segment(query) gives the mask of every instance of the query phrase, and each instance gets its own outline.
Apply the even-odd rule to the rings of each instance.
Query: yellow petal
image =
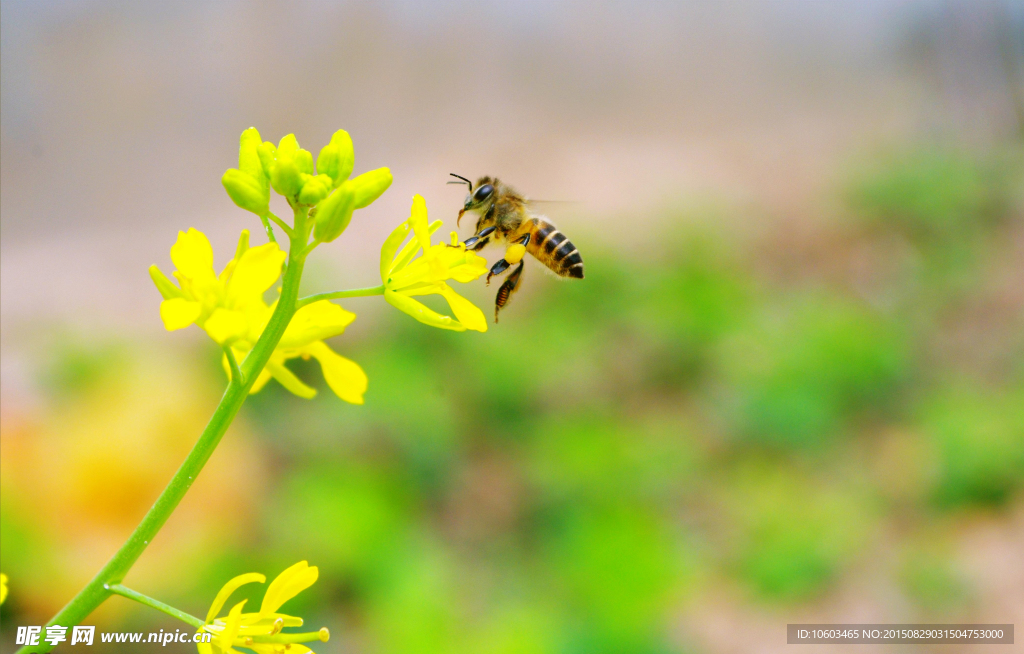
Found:
[[[420,194],[414,195],[409,224],[413,229],[421,247],[425,250],[430,247],[430,235],[428,229],[428,213],[424,198]]]
[[[394,259],[390,269],[392,273],[400,269],[404,268],[420,249],[420,241],[414,238],[402,249]],[[432,235],[443,223],[439,220],[432,223],[428,226],[428,233]]]
[[[282,572],[268,587],[263,599],[259,613],[263,615],[277,612],[281,605],[316,582],[318,575],[318,567],[310,567],[306,561],[301,561]]]
[[[228,283],[227,301],[229,306],[243,305],[258,298],[278,280],[286,255],[275,243],[268,243],[263,245],[246,250],[239,260]]]
[[[441,294],[447,301],[451,308],[456,318],[468,329],[484,332],[487,332],[487,323],[483,313],[479,308],[467,299],[458,294],[445,283]]]
[[[243,229],[240,234],[234,258],[235,261],[239,260],[244,253],[249,249],[249,239],[250,235],[249,230]]]
[[[205,622],[210,624],[220,611],[226,601],[235,590],[244,585],[255,582],[262,583],[266,582],[266,577],[259,573],[253,572],[240,575],[233,578],[226,583],[217,594],[208,612]]]
[[[172,331],[186,327],[194,323],[201,313],[202,307],[200,303],[182,298],[171,298],[162,302],[160,306],[160,314],[165,326],[168,331]]]
[[[448,270],[438,258],[424,256],[416,259],[407,265],[393,271],[386,286],[392,290],[397,291],[419,284],[439,282],[449,278]]]
[[[386,289],[384,296],[388,302],[397,308],[425,324],[436,327],[456,331],[464,331],[466,327],[449,316],[444,316],[430,309],[421,303],[405,295]]]
[[[484,258],[474,253],[462,249],[448,247],[440,244],[432,247],[427,256],[442,261],[447,269],[447,277],[463,283],[475,280],[488,271],[488,265]]]
[[[233,273],[238,262],[237,258],[230,260],[218,276],[218,280],[222,283],[225,283],[230,280],[231,276]]]
[[[194,228],[190,228],[187,232],[179,232],[176,243],[172,247],[170,253],[171,258],[178,271],[188,278],[198,280],[207,280],[215,277],[213,269],[213,251],[209,241],[205,235]]]
[[[382,246],[380,258],[380,270],[382,282],[387,282],[388,275],[392,269],[392,264],[396,253],[399,247],[408,235],[410,228],[408,222],[403,222],[389,235]]]
[[[214,341],[221,344],[240,338],[248,333],[248,324],[243,313],[239,311],[217,308],[203,324],[203,328]]]
[[[453,268],[450,270],[451,276],[450,278],[461,283],[467,283],[475,280],[487,273],[489,269],[484,258],[473,255],[479,261],[469,261]]]
[[[284,386],[287,390],[296,395],[305,399],[310,399],[316,395],[316,390],[305,384],[294,375],[287,367],[282,364],[271,361],[267,364],[266,369],[272,377]]]
[[[225,652],[232,651],[231,646],[237,635],[240,626],[242,609],[248,600],[243,601],[233,606],[229,613],[225,622],[225,626],[222,632],[215,636],[214,640]]]
[[[197,643],[197,647],[199,654],[214,654],[211,643],[207,643],[201,641]],[[196,634],[203,633],[207,633],[200,629]]]
[[[244,613],[242,617],[242,625],[240,629],[240,634],[248,634],[271,635],[276,631],[276,627],[275,623],[280,619],[282,627],[289,627],[302,626],[304,622],[302,618],[279,613],[271,613],[267,614],[255,613]]]
[[[339,398],[347,402],[355,404],[363,404],[363,397],[368,387],[368,378],[360,366],[354,362],[337,354],[321,341],[312,344],[306,348],[306,352],[318,359],[321,365],[322,371],[329,386]]]
[[[355,314],[344,309],[338,305],[326,300],[322,300],[302,307],[293,316],[280,342],[279,347],[285,349],[301,348],[315,341],[322,340],[342,333],[346,327],[354,321]]]
[[[254,643],[245,647],[259,654],[279,654],[281,651],[279,644],[271,643]],[[304,645],[296,643],[291,643],[289,649],[286,650],[287,654],[309,654],[313,651]]]
[[[158,290],[164,299],[170,299],[178,297],[185,297],[185,293],[176,285],[155,265],[151,265],[149,269],[150,276]]]

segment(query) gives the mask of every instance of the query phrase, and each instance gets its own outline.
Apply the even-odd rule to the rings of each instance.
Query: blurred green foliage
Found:
[[[851,206],[863,217],[876,223],[883,229],[901,229],[917,238],[943,241],[975,235],[979,230],[1006,215],[1010,177],[1006,174],[1005,161],[999,157],[984,160],[952,146],[928,145],[890,153],[880,165],[875,163],[862,172],[851,182],[848,193]]]
[[[753,470],[743,470],[727,489],[732,498],[730,516],[737,532],[734,542],[737,571],[756,593],[769,600],[793,601],[810,598],[821,593],[870,538],[873,517],[866,502],[854,489],[815,482],[798,473],[776,466],[769,468],[762,463]]]
[[[999,504],[1006,502],[1024,483],[1024,388],[1002,392],[973,387],[942,391],[929,401],[923,412],[924,430],[933,443],[938,456],[939,468],[934,490],[934,500],[945,506],[974,503]]]
[[[883,316],[851,298],[823,294],[809,297],[783,297],[761,308],[759,315],[726,348],[721,367],[724,383],[734,398],[727,404],[739,435],[756,443],[799,449],[813,448],[840,435],[859,411],[884,409],[900,381],[908,375],[909,347],[905,335],[891,317]]]
[[[846,186],[851,213],[871,230],[836,226],[836,243],[907,239],[920,261],[946,274],[920,276],[912,266],[868,292],[854,279],[835,279],[812,266],[784,283],[758,259],[758,240],[739,237],[715,216],[670,224],[641,258],[603,247],[598,238],[574,227],[573,236],[587,259],[587,278],[581,282],[551,282],[534,263],[523,291],[487,334],[457,334],[424,329],[403,315],[389,315],[371,337],[339,340],[337,349],[361,363],[371,379],[365,407],[350,407],[325,394],[308,403],[270,385],[243,409],[274,461],[259,535],[220,561],[224,579],[253,568],[275,573],[301,555],[322,568],[322,580],[305,596],[311,624],[331,624],[335,639],[360,643],[358,649],[395,653],[648,653],[680,651],[671,629],[681,606],[717,586],[739,586],[755,602],[790,605],[822,596],[876,556],[885,528],[937,523],[975,506],[997,511],[1020,496],[1024,481],[1024,378],[992,376],[981,360],[945,356],[947,314],[971,311],[945,290],[953,277],[971,296],[994,292],[984,266],[1007,256],[1003,235],[1020,227],[1021,209],[1011,191],[1020,171],[990,158],[925,147],[874,164]],[[946,554],[936,555],[911,542],[892,573],[909,599],[926,612],[960,606],[970,591]],[[928,491],[894,506],[874,473],[877,441],[892,430],[912,434],[921,449],[901,450],[933,463]],[[87,379],[91,364],[70,359],[60,379]],[[1023,347],[1007,350],[1005,370],[1024,371]],[[312,384],[319,375],[299,360],[292,368]],[[849,256],[841,249],[821,259]]]
[[[936,615],[946,615],[968,604],[971,598],[970,587],[962,572],[958,570],[952,556],[950,544],[940,535],[930,534],[928,539],[911,539],[905,548],[898,576],[905,593],[922,609]]]

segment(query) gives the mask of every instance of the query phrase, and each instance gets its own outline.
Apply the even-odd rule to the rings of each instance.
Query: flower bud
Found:
[[[292,133],[281,139],[277,149],[276,162],[271,172],[270,181],[276,191],[282,195],[291,198],[297,195],[302,185],[300,175],[301,171],[297,160],[299,148],[296,138]]]
[[[345,182],[318,205],[314,230],[314,237],[320,242],[331,242],[341,235],[351,221],[352,214],[355,208],[355,195],[353,186],[351,182]]]
[[[310,151],[300,148],[299,148],[296,154],[296,162],[300,171],[305,174],[312,175],[314,174],[314,166],[312,154]]]
[[[269,178],[273,167],[276,161],[276,146],[270,142],[264,142],[257,147],[257,153],[265,175]]]
[[[328,196],[332,189],[332,179],[324,173],[316,176],[306,176],[298,197],[301,204],[310,205],[315,205]]]
[[[337,130],[332,137],[330,143],[322,149],[317,159],[317,173],[328,175],[333,181],[333,186],[336,188],[346,181],[351,174],[354,163],[354,152],[351,138],[345,130]]]
[[[269,191],[264,176],[259,181],[251,175],[237,169],[228,169],[222,177],[222,183],[228,194],[237,206],[261,216],[266,214],[269,209]]]
[[[389,169],[385,167],[363,173],[351,181],[355,198],[355,208],[360,209],[366,207],[377,199],[391,185],[393,178]]]
[[[238,169],[242,172],[247,174],[260,181],[265,174],[258,152],[258,148],[261,144],[261,139],[258,131],[254,128],[250,127],[241,134],[240,140],[239,163]]]

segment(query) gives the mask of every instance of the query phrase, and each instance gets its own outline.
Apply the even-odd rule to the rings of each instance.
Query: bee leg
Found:
[[[498,315],[501,309],[507,305],[512,295],[517,289],[521,281],[523,271],[526,262],[521,261],[518,266],[508,277],[500,287],[496,296],[495,305],[495,323],[498,323]]]
[[[467,249],[475,252],[480,250],[484,247],[489,243],[490,239],[485,237],[477,242],[471,246],[467,246]]]
[[[487,285],[489,285],[492,276],[499,275],[505,272],[512,264],[508,263],[505,259],[500,259],[492,266],[487,276]]]
[[[486,244],[488,236],[495,231],[496,227],[492,226],[480,231],[480,232],[467,239],[463,244],[467,249],[476,250],[482,248],[484,244]]]

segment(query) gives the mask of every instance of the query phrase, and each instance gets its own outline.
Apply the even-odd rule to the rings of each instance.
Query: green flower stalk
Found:
[[[427,325],[453,330],[487,330],[481,310],[454,292],[445,281],[471,282],[487,272],[483,259],[461,246],[430,245],[430,235],[440,224],[427,225],[424,200],[416,195],[412,215],[388,238],[381,251],[381,286],[327,292],[300,299],[298,291],[306,259],[321,244],[334,241],[344,233],[355,211],[371,205],[393,182],[388,168],[379,168],[350,179],[354,166],[354,152],[348,132],[337,131],[315,160],[290,133],[276,145],[264,141],[254,127],[241,134],[237,168],[226,170],[221,181],[233,203],[259,217],[269,242],[251,247],[249,231],[242,230],[234,255],[217,273],[213,249],[205,235],[194,228],[179,233],[170,255],[175,268],[171,278],[154,265],[148,270],[161,297],[160,317],[169,332],[197,325],[220,347],[228,383],[221,401],[190,453],[130,537],[95,576],[47,625],[75,626],[113,594],[128,598],[174,617],[212,636],[212,642],[199,645],[202,654],[223,654],[240,647],[259,652],[310,652],[302,643],[327,640],[327,629],[303,634],[282,631],[302,624],[302,619],[277,613],[279,605],[316,581],[317,569],[302,562],[285,571],[269,586],[259,613],[243,613],[244,602],[235,605],[226,616],[217,616],[229,596],[240,584],[266,579],[255,573],[234,578],[221,592],[205,621],[120,584],[169,518],[204,467],[248,395],[259,391],[272,378],[299,397],[312,398],[317,392],[296,377],[285,364],[294,357],[316,358],[329,388],[342,400],[361,405],[368,388],[368,377],[359,365],[333,351],[324,340],[341,334],[357,316],[331,301],[343,298],[379,296]],[[446,297],[456,317],[441,316],[411,298],[432,292]],[[269,209],[270,189],[285,197],[294,214],[288,223]],[[18,652],[49,652],[51,644],[28,644]],[[274,225],[288,237],[288,249],[279,246]],[[263,298],[271,288],[280,288],[277,299],[269,304]],[[0,595],[6,597],[6,575],[0,581]],[[411,232],[415,238],[399,252],[399,247]]]

